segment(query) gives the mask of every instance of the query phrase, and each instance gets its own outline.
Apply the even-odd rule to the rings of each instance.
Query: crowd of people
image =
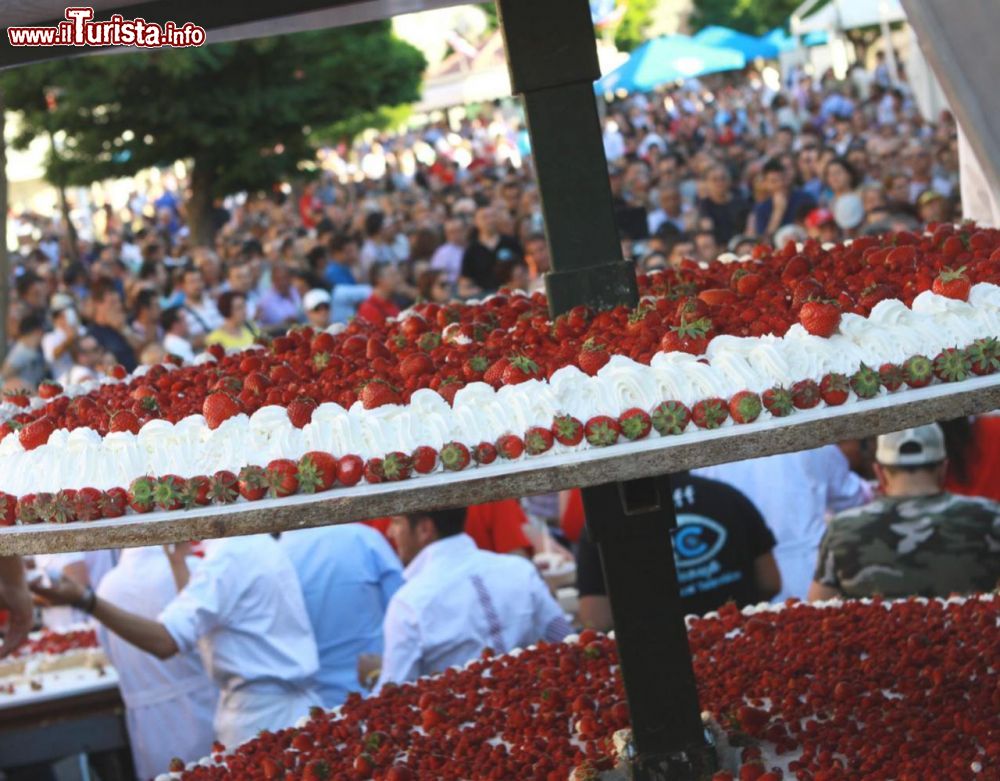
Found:
[[[164,771],[173,755],[190,761],[209,753],[214,739],[233,746],[262,730],[288,726],[314,706],[335,707],[354,692],[373,691],[470,661],[487,648],[501,651],[570,633],[572,624],[610,630],[613,623],[597,549],[586,537],[582,496],[574,492],[351,525],[175,546],[35,559],[35,591],[51,605],[69,605],[101,622],[103,644],[119,673],[138,778]],[[300,322],[319,328],[354,317],[380,322],[416,301],[476,297],[502,286],[536,290],[550,265],[529,147],[516,118],[498,108],[492,117],[380,136],[328,155],[332,171],[357,161],[360,171],[380,174],[343,181],[329,173],[317,182],[218,205],[212,241],[194,241],[179,188],[134,195],[124,209],[95,209],[75,247],[58,218],[19,214],[3,386],[33,388],[47,376],[71,385],[122,364],[128,371],[175,354],[189,361],[208,344],[237,349]],[[643,271],[812,236],[826,241],[959,217],[955,124],[947,114],[930,124],[917,113],[905,86],[858,67],[845,83],[798,74],[777,94],[756,78],[635,95],[605,107],[604,144],[624,255]],[[1000,573],[1000,495],[997,486],[999,418],[987,416],[853,443],[717,466],[674,477],[675,549],[681,595],[689,612],[795,597],[938,595],[996,588]],[[0,558],[0,598],[13,617],[1,654],[32,624],[21,561]],[[579,607],[568,617],[530,557],[543,550],[576,562]]]

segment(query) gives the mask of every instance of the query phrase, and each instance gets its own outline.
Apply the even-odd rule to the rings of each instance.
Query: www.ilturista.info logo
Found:
[[[167,47],[183,48],[203,45],[206,41],[206,33],[204,28],[189,22],[179,25],[169,20],[161,24],[147,21],[142,18],[126,19],[118,13],[103,21],[93,21],[94,11],[93,7],[68,7],[65,11],[65,20],[53,26],[9,27],[7,31],[11,46],[43,47],[54,46],[135,46],[148,48]]]

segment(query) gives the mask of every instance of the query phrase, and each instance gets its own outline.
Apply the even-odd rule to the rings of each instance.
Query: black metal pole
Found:
[[[600,309],[639,302],[634,268],[622,259],[593,84],[600,75],[594,33],[587,0],[497,0],[514,93],[523,96],[553,268],[546,278],[550,311],[554,316],[582,303]],[[636,781],[682,781],[707,778],[715,760],[703,729],[669,533],[676,523],[669,476],[589,487],[583,493],[588,532],[599,548],[613,616],[624,683],[630,707],[636,756],[631,766]]]

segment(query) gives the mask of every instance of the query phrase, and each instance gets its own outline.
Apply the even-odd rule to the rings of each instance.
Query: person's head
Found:
[[[388,298],[396,293],[400,280],[400,275],[395,265],[388,263],[378,263],[373,265],[370,274],[370,283],[376,293],[383,298]]]
[[[802,147],[798,152],[796,158],[796,165],[799,176],[804,183],[813,180],[817,175],[817,165],[819,158],[817,147],[811,143]]]
[[[699,261],[710,262],[715,261],[720,253],[720,249],[716,240],[714,233],[710,230],[701,230],[696,233],[694,237],[695,254]]]
[[[885,208],[887,204],[885,191],[883,187],[880,183],[874,183],[863,186],[861,190],[862,203],[866,214],[871,214]]]
[[[233,291],[227,291],[220,296],[217,304],[219,312],[225,320],[227,325],[233,328],[237,328],[245,325],[247,312],[246,305],[246,299],[243,294]]]
[[[841,194],[853,190],[859,185],[859,176],[851,164],[844,158],[833,158],[827,162],[824,171],[824,181],[834,194]]]
[[[165,334],[172,334],[179,337],[186,338],[188,334],[187,321],[181,308],[174,306],[166,309],[161,313],[160,324]]]
[[[524,244],[525,252],[525,258],[533,278],[537,278],[548,272],[551,268],[551,260],[547,241],[545,235],[541,233],[532,233],[527,236]]]
[[[292,277],[290,269],[284,263],[277,263],[272,267],[271,274],[271,280],[272,288],[280,295],[285,296],[289,294],[292,282]]]
[[[21,318],[18,324],[18,341],[28,347],[37,349],[41,343],[45,323],[43,314],[36,311],[29,311],[26,315]]]
[[[491,207],[485,206],[477,209],[474,219],[474,224],[480,236],[493,236],[497,231],[497,222],[495,210]]]
[[[762,171],[762,186],[767,195],[771,197],[786,190],[788,186],[788,177],[785,165],[780,157],[772,157],[764,165]]]
[[[395,543],[397,551],[404,566],[409,564],[423,549],[435,542],[463,533],[466,513],[465,507],[456,509],[432,511],[408,515],[394,516],[391,521],[388,532],[389,536]]]
[[[920,220],[924,223],[948,222],[951,218],[951,211],[949,202],[942,194],[932,189],[928,189],[921,193],[917,200],[917,207]]]
[[[33,272],[27,270],[17,278],[15,284],[15,291],[19,299],[31,309],[40,311],[45,309],[48,294],[44,280]]]
[[[206,285],[214,287],[218,284],[221,278],[221,265],[218,256],[213,250],[208,247],[196,247],[192,252],[192,257],[194,264],[201,272]]]
[[[457,246],[465,246],[467,235],[466,225],[462,219],[452,218],[445,221],[444,226],[444,234],[446,243]]]
[[[787,151],[791,149],[793,145],[795,137],[795,132],[791,127],[785,126],[780,126],[776,132],[775,137],[775,143],[780,150]]]
[[[417,280],[417,287],[420,300],[441,304],[449,302],[452,297],[452,290],[443,271],[439,269],[429,269],[421,273]]]
[[[519,182],[513,179],[502,182],[500,190],[500,195],[506,208],[513,212],[517,211],[521,197],[521,186]]]
[[[161,364],[166,360],[167,354],[162,345],[156,342],[151,342],[143,347],[139,356],[139,364],[146,366],[153,366]]]
[[[70,353],[76,365],[92,370],[96,369],[102,361],[104,352],[100,344],[94,336],[89,333],[85,334],[71,346]]]
[[[385,217],[382,212],[376,211],[366,215],[364,221],[364,230],[365,236],[371,239],[377,238],[382,231],[385,224]]]
[[[198,267],[189,267],[183,271],[181,282],[181,288],[186,300],[193,303],[200,303],[203,297],[205,288],[204,279],[202,272]]]
[[[91,298],[91,310],[93,318],[96,324],[116,328],[120,328],[124,321],[124,311],[122,299],[113,281],[107,278],[100,278],[93,285],[90,292]]]
[[[933,156],[930,148],[922,143],[917,142],[907,147],[904,153],[904,161],[911,174],[911,177],[920,180],[926,180],[930,178],[933,165]]]
[[[943,489],[947,466],[947,455],[943,430],[937,423],[878,436],[875,457],[875,472],[884,495],[891,497],[922,496],[940,493]]]
[[[840,232],[834,216],[830,210],[823,208],[817,208],[811,210],[806,217],[804,223],[807,235],[822,242],[834,242],[838,240]]]
[[[306,261],[309,268],[313,273],[322,274],[326,266],[328,257],[327,248],[322,245],[316,245],[309,250],[306,255]]]
[[[340,265],[350,267],[355,265],[358,260],[358,244],[356,239],[352,235],[342,233],[332,236],[328,244],[331,259]]]
[[[327,291],[321,288],[315,288],[308,291],[303,297],[303,307],[305,311],[308,324],[316,330],[324,330],[329,326],[331,303],[331,296]]]
[[[685,232],[674,235],[668,236],[663,239],[664,251],[668,261],[668,265],[672,268],[679,268],[684,259],[693,257],[695,254],[695,244],[690,234]]]
[[[886,180],[885,187],[885,191],[887,196],[890,201],[901,204],[909,202],[910,196],[910,178],[904,173],[895,173],[889,175]]]
[[[681,213],[681,196],[679,188],[673,185],[660,187],[658,193],[658,200],[659,208],[668,214],[675,216]]]
[[[640,261],[640,268],[643,273],[649,273],[659,271],[665,271],[668,267],[668,261],[666,255],[658,251],[654,251],[646,254]]]
[[[706,195],[713,201],[721,203],[727,201],[731,194],[732,185],[730,173],[725,166],[721,164],[714,164],[708,168],[705,175],[706,191]]]
[[[757,239],[749,235],[738,234],[730,239],[727,247],[728,251],[740,257],[751,254],[757,243]]]
[[[227,268],[227,281],[230,290],[245,294],[249,293],[253,285],[253,271],[248,263],[234,263]]]
[[[143,323],[152,324],[158,321],[160,314],[159,296],[155,290],[146,288],[139,291],[135,298],[134,305],[134,320]]]

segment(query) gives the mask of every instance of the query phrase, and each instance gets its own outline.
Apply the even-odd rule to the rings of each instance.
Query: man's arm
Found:
[[[841,596],[840,592],[836,589],[830,586],[825,585],[814,580],[810,586],[807,595],[808,602],[823,601],[836,598]]]
[[[190,579],[190,572],[187,563],[187,557],[191,555],[191,547],[190,543],[176,543],[178,544],[164,546],[164,551],[170,564],[176,587],[178,592],[182,591],[187,585]]]
[[[0,556],[0,603],[10,612],[9,621],[0,650],[0,658],[5,657],[23,642],[32,626],[33,620],[33,602],[26,581],[23,563],[19,556]]]
[[[586,628],[602,632],[609,632],[613,627],[613,620],[611,612],[609,597],[602,595],[591,595],[579,597],[578,617],[581,624]]]
[[[769,551],[756,557],[753,563],[754,578],[758,593],[762,600],[769,600],[780,592],[782,583],[781,576],[772,552]]]

